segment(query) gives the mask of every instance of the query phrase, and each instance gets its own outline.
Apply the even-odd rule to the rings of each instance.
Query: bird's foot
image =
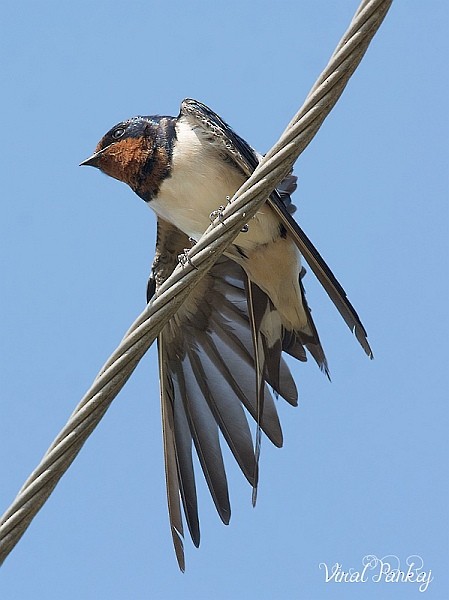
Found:
[[[217,217],[220,223],[221,223],[223,219],[223,216],[224,206],[220,205],[217,210],[212,211],[209,216],[211,223],[213,223]]]
[[[190,249],[186,248],[184,248],[182,253],[178,255],[178,261],[181,266],[184,267],[188,264],[190,264],[194,269],[198,270],[198,267],[195,266],[191,260],[189,253]]]
[[[211,212],[209,216],[211,223],[213,223],[218,217],[219,222],[222,223],[223,221],[223,216],[224,206],[220,205],[217,210]],[[249,228],[249,224],[245,224],[240,230],[243,234],[244,233],[248,232]],[[231,203],[231,198],[230,196],[226,196],[227,204]]]

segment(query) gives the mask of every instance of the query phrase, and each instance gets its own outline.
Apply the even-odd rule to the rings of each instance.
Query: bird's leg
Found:
[[[218,218],[220,223],[222,223],[223,219],[223,214],[224,206],[220,205],[217,210],[211,212],[209,216],[211,223],[217,218]],[[249,228],[248,224],[245,224],[240,231],[244,233],[246,233],[247,232]],[[231,204],[231,198],[230,196],[226,196],[226,200],[228,204]]]
[[[212,211],[209,216],[211,222],[212,224],[217,217],[220,223],[221,223],[223,219],[223,215],[224,207],[223,205],[220,205],[217,210]]]
[[[182,253],[178,255],[178,261],[181,265],[183,267],[187,266],[186,265],[186,264],[190,264],[194,269],[198,270],[198,267],[197,267],[193,264],[189,255],[189,250],[191,249],[184,249]]]
[[[192,262],[190,258],[189,253],[191,248],[184,248],[182,253],[178,255],[178,261],[181,265],[183,268],[187,263],[190,264],[194,269],[198,270],[198,266],[197,268]],[[194,238],[190,237],[189,238],[189,242],[194,246],[197,242]]]

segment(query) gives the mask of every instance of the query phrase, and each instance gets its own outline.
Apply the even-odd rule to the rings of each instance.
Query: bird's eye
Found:
[[[125,132],[125,128],[121,127],[118,128],[113,131],[112,135],[113,139],[118,139],[121,137],[122,137]]]

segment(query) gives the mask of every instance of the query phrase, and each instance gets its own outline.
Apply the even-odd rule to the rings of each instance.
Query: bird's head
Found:
[[[170,117],[153,117],[139,116],[121,122],[109,130],[102,138],[96,146],[94,154],[79,165],[84,166],[94,166],[106,174],[127,184],[143,199],[148,200],[157,190],[161,182],[167,175],[170,169],[171,149],[171,138],[174,134],[174,126],[172,126]]]

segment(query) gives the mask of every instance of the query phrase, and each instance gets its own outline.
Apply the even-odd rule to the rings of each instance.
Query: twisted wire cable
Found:
[[[236,193],[219,218],[207,230],[198,242],[189,252],[188,261],[179,265],[131,327],[116,350],[107,361],[57,437],[47,451],[39,464],[24,484],[12,504],[0,519],[0,565],[5,560],[49,496],[111,404],[163,327],[174,314],[192,289],[207,272],[248,221],[253,216],[292,167],[298,157],[310,142],[337,101],[390,7],[392,0],[364,0],[359,6],[349,27],[336,48],[327,66],[312,88],[305,101],[278,141],[262,160],[252,175]]]

